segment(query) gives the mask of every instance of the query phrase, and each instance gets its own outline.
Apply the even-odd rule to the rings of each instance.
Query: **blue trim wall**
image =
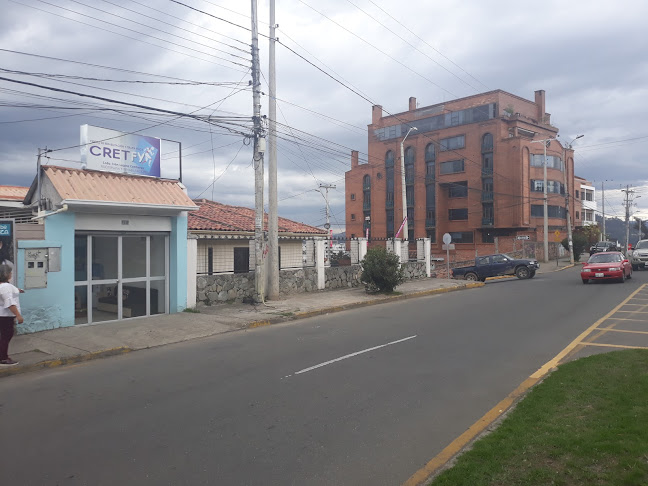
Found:
[[[47,288],[37,289],[27,289],[20,297],[22,312],[25,319],[24,325],[18,326],[19,333],[28,333],[70,326],[74,326],[74,251],[75,217],[70,211],[53,215],[45,219],[45,240],[18,240],[18,286],[24,289],[24,273],[25,249],[59,247],[61,251],[61,271],[47,273]]]
[[[169,244],[170,259],[169,266],[170,270],[169,281],[169,313],[182,312],[187,306],[187,236],[188,218],[185,212],[177,217],[171,217],[171,232]]]

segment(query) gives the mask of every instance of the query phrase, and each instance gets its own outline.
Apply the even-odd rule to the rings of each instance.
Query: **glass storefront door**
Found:
[[[168,313],[168,259],[169,251],[168,236],[164,234],[129,234],[115,235],[93,234],[76,234],[75,239],[75,324],[89,324],[104,321],[124,319],[164,313]]]

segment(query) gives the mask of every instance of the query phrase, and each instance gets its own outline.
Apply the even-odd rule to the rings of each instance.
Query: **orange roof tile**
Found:
[[[0,200],[9,200],[22,201],[25,197],[29,189],[28,187],[16,186],[0,186]]]
[[[143,204],[155,204],[171,206],[195,206],[194,202],[189,198],[177,181],[99,171],[74,169],[54,166],[43,166],[43,170],[63,200],[83,200]]]
[[[255,212],[253,209],[237,206],[231,206],[211,201],[204,199],[194,201],[199,205],[199,210],[189,214],[188,230],[203,231],[248,232],[254,232],[255,216]],[[295,233],[319,235],[325,235],[327,231],[305,224],[296,222],[279,216],[278,223],[280,233]],[[265,221],[267,226],[267,214],[265,214]]]

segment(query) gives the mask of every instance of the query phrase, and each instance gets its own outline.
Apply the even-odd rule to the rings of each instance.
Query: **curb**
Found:
[[[570,268],[575,267],[576,264],[574,263],[575,264],[570,264],[566,266],[549,271],[543,273],[551,273],[564,270]]]
[[[0,368],[0,378],[38,370],[54,368],[70,364],[74,364],[97,359],[129,353],[134,350],[128,347],[117,347],[69,357],[38,362],[21,366],[20,365],[12,367]]]
[[[292,314],[294,315],[262,320],[254,321],[248,324],[245,328],[250,329],[298,320],[316,316],[375,305],[397,301],[457,291],[483,287],[485,284],[481,282],[476,282],[453,287],[420,291],[407,294],[381,297],[361,302],[357,302],[343,305],[316,309],[309,311]]]

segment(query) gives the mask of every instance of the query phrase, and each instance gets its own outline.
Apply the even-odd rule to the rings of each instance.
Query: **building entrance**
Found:
[[[122,234],[82,233],[76,232],[75,237],[75,324],[87,324],[160,314],[169,312],[168,294],[169,256],[169,238],[166,233],[144,234]]]

